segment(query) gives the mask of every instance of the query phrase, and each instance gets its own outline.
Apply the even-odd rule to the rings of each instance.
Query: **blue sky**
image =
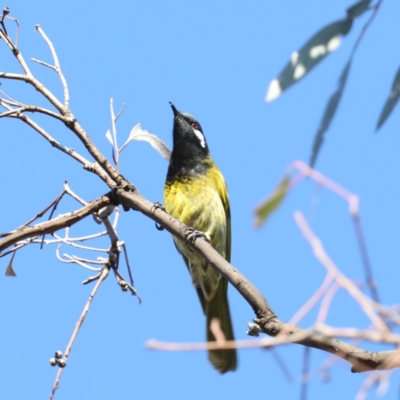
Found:
[[[317,30],[344,16],[350,1],[322,2],[318,1],[244,2],[158,1],[112,2],[42,1],[7,4],[20,23],[20,49],[27,60],[34,57],[51,63],[50,53],[33,26],[39,23],[55,45],[70,89],[72,111],[98,147],[108,156],[112,153],[104,133],[110,128],[109,100],[112,96],[117,111],[124,102],[127,106],[117,125],[121,144],[137,122],[171,146],[172,114],[168,101],[172,101],[179,110],[193,114],[201,123],[214,159],[228,181],[232,212],[233,246],[232,263],[261,290],[281,319],[287,322],[320,285],[326,274],[294,222],[293,211],[302,210],[331,257],[346,275],[360,284],[364,283],[363,268],[346,202],[309,180],[296,187],[263,229],[253,229],[254,208],[276,185],[292,160],[309,161],[311,145],[326,104],[333,91],[353,45],[369,14],[357,19],[341,47],[314,69],[312,73],[269,105],[263,102],[269,82],[279,75],[293,51],[298,50]],[[137,289],[143,300],[142,304],[120,291],[111,275],[102,286],[74,346],[55,399],[198,398],[299,398],[303,347],[288,346],[277,349],[294,379],[289,382],[268,350],[239,350],[239,371],[221,376],[210,367],[205,353],[167,353],[145,350],[144,343],[150,339],[192,343],[204,340],[204,319],[185,267],[167,232],[157,232],[152,221],[135,212],[122,213],[117,234],[127,245]],[[378,134],[373,131],[400,62],[397,55],[400,5],[386,1],[365,36],[356,55],[338,113],[331,126],[316,166],[318,170],[360,197],[361,217],[374,273],[383,303],[389,305],[399,303],[397,273],[400,257],[397,251],[400,219],[398,211],[399,110],[395,110]],[[76,266],[57,262],[54,245],[41,250],[33,246],[18,252],[14,264],[19,278],[0,278],[0,293],[2,330],[0,344],[1,393],[4,399],[45,398],[50,392],[56,372],[47,362],[55,350],[64,350],[92,287],[80,284],[91,273]],[[104,184],[68,157],[58,152],[18,120],[0,120],[3,199],[0,233],[17,228],[50,203],[61,192],[64,180],[85,200],[91,200],[108,191]],[[121,171],[150,201],[162,201],[167,164],[147,143],[131,143],[121,156]],[[318,372],[310,383],[308,399],[353,398],[368,375],[351,374],[349,364],[339,360],[331,369],[326,383]],[[369,328],[369,321],[347,293],[340,291],[333,303],[327,324],[338,327]],[[246,339],[246,324],[255,316],[246,302],[230,287],[231,312],[237,339]],[[20,102],[46,104],[22,82],[2,81],[1,89]],[[85,155],[82,145],[61,125],[33,115],[55,138]],[[42,66],[32,65],[32,71],[60,97],[63,91],[54,73]],[[19,72],[18,66],[0,42],[0,71]],[[77,235],[96,232],[98,227],[90,219],[74,230]],[[313,349],[310,362],[315,371],[329,356]],[[397,398],[399,374],[394,372],[386,398]],[[60,204],[59,213],[80,207],[70,199]],[[317,313],[313,311],[299,324],[303,327],[312,326]],[[369,350],[390,348],[364,342],[361,346]],[[0,265],[6,269],[8,257],[0,259]],[[62,252],[82,255],[63,246]],[[368,398],[377,398],[374,390]]]

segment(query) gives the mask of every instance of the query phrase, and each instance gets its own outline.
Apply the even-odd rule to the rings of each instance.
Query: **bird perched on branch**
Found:
[[[231,223],[229,199],[226,183],[222,174],[211,157],[204,134],[199,123],[193,116],[179,112],[170,102],[174,114],[173,135],[173,147],[164,190],[164,199],[165,207],[168,213],[188,226],[193,228],[192,239],[202,236],[208,240],[216,251],[230,263],[231,251]],[[234,340],[234,336],[227,297],[228,281],[219,273],[199,254],[191,249],[189,244],[173,236],[174,242],[188,269],[200,300],[207,322],[207,341],[215,341],[215,337],[210,330],[211,319],[217,318],[226,340]],[[232,349],[209,351],[209,359],[212,364],[219,372],[224,373],[235,370],[237,365],[236,350]]]

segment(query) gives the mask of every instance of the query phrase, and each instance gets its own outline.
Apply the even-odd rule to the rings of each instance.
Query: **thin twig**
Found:
[[[123,251],[128,272],[130,280],[131,285],[133,286],[134,284],[134,282],[130,266],[129,261],[127,250],[125,243],[123,243],[122,246]]]
[[[90,240],[101,237],[107,235],[107,231],[103,231],[97,233],[80,237],[69,237],[67,233],[62,241],[67,244],[72,245],[73,242],[82,242]],[[58,235],[54,234],[52,235],[58,239],[56,240],[46,240],[46,244],[50,244],[59,243],[61,239]],[[90,247],[80,247],[86,249],[90,249]],[[98,249],[98,251],[103,251],[102,249]]]
[[[12,42],[10,38],[6,33],[1,30],[0,31],[0,38],[4,40],[4,41],[12,52],[14,56],[17,60],[21,66],[25,73],[25,77],[26,78],[22,79],[27,81],[30,80],[33,76],[27,64],[23,58],[20,51],[18,49]],[[0,72],[0,77],[7,78],[9,78],[9,76],[1,76]],[[11,74],[9,75],[13,75],[15,74]]]
[[[325,293],[323,297],[318,315],[316,320],[316,324],[324,323],[327,317],[330,306],[331,303],[335,295],[340,287],[338,283],[336,281]]]
[[[106,278],[109,272],[109,268],[105,267],[102,271],[91,293],[81,314],[77,322],[69,342],[64,353],[64,359],[67,361],[71,351],[72,347],[85,318],[89,311],[92,302],[101,284]],[[58,388],[63,368],[59,368],[56,376],[52,391],[50,395],[50,400],[52,400],[54,396],[55,392]]]
[[[24,81],[33,87],[51,103],[60,113],[63,117],[63,122],[79,139],[84,145],[87,150],[99,165],[104,170],[105,174],[99,174],[100,170],[95,172],[112,188],[118,185],[125,185],[129,183],[124,179],[99,150],[90,139],[86,132],[79,124],[69,108],[69,97],[67,85],[60,69],[59,76],[62,82],[64,89],[64,104],[60,102],[54,94],[42,84],[39,80],[34,77],[27,65],[20,51],[16,49],[9,38],[4,32],[0,30],[0,38],[4,39],[10,49],[25,72],[25,75],[4,73],[0,71],[0,78],[11,79],[18,79]],[[39,25],[37,29],[47,43],[53,55],[56,65],[59,65],[57,56],[55,52],[52,44]],[[31,124],[32,127],[40,133],[37,124]],[[105,179],[104,175],[108,176]]]
[[[378,292],[376,283],[373,277],[371,262],[370,261],[367,248],[359,214],[355,214],[353,217],[354,227],[356,232],[356,236],[358,243],[366,277],[366,281],[370,291],[371,295],[375,302],[380,303],[380,298]]]
[[[374,10],[372,14],[361,30],[361,31],[355,43],[351,52],[350,58],[353,57],[358,48],[358,47],[362,40],[366,32],[370,25],[373,21],[377,14],[382,4],[383,0],[378,0],[376,4],[373,7]]]
[[[362,385],[357,393],[355,400],[366,400],[368,393],[374,386],[378,386],[377,392],[379,391],[378,397],[384,397],[389,387],[390,377],[392,371],[385,371],[387,372],[379,371],[375,371],[370,373],[364,381]]]
[[[3,253],[0,253],[0,256],[1,258],[6,256],[6,255],[14,253],[23,247],[24,247],[29,244],[34,242],[34,241],[37,237],[37,236],[24,241],[26,242],[21,242],[15,245],[14,246],[13,248]]]
[[[41,211],[39,212],[27,222],[22,226],[27,226],[29,225],[37,219],[42,217],[50,208],[54,206],[55,203],[59,201],[62,196],[64,195],[64,191],[62,191],[60,195],[50,204]]]
[[[66,154],[70,156],[82,164],[86,170],[95,173],[110,187],[114,187],[115,184],[99,165],[95,163],[91,163],[86,159],[74,150],[66,147],[53,138],[50,134],[34,121],[26,115],[21,112],[18,116],[10,115],[9,117],[19,119],[31,127],[43,137],[54,147]],[[11,109],[7,106],[3,104],[4,107]]]
[[[308,301],[299,309],[289,322],[290,325],[298,325],[299,323],[305,316],[320,300],[324,295],[333,281],[334,279],[332,274],[328,273],[325,278],[325,279],[321,285]]]
[[[18,119],[19,114],[23,113],[24,112],[31,112],[35,113],[36,112],[44,114],[56,119],[63,121],[63,117],[61,115],[49,110],[42,107],[29,105],[24,105],[16,109],[10,110],[6,112],[2,113],[0,113],[0,118],[9,117],[17,117]],[[4,100],[0,99],[0,105],[2,105],[6,102]]]
[[[133,295],[137,297],[140,305],[142,302],[141,298],[138,294],[136,290],[133,286],[133,284],[131,285],[128,284],[125,279],[117,269],[114,269],[114,272],[117,277],[117,282],[121,285],[121,280],[122,282],[123,280],[126,284],[126,286],[124,285],[131,293]],[[121,286],[122,288],[123,290],[125,289]]]
[[[5,8],[3,8],[3,14],[1,20],[1,25],[4,30],[5,35],[9,36],[8,35],[4,22],[5,19],[8,19],[14,21],[16,24],[16,32],[15,47],[18,48],[19,29],[20,29],[19,21],[17,19],[7,15],[10,11],[8,7]]]
[[[56,252],[56,256],[59,261],[63,263],[72,263],[77,264],[81,266],[86,269],[93,271],[100,271],[100,268],[92,267],[88,265],[84,262],[68,255],[67,254],[63,254],[64,257],[67,258],[66,260],[61,257],[60,251],[61,245],[57,247]],[[105,263],[100,263],[104,266]]]
[[[315,235],[306,221],[302,213],[296,210],[294,217],[301,231],[312,247],[315,256],[326,269],[333,275],[340,286],[347,290],[348,293],[358,302],[365,313],[371,320],[376,328],[382,332],[386,332],[390,330],[382,319],[377,314],[371,303],[371,300],[365,295],[346,277],[342,274],[330,258],[326,253],[320,240]]]
[[[111,98],[110,101],[110,106],[111,122],[112,128],[113,148],[113,158],[117,171],[119,167],[119,152],[117,140],[116,119],[115,115],[113,102],[113,98]]]
[[[78,202],[82,205],[85,206],[88,204],[86,201],[81,198],[73,191],[72,190],[69,186],[69,185],[67,181],[65,181],[64,186],[64,191],[68,194]]]
[[[57,208],[58,205],[61,200],[66,192],[63,189],[63,191],[60,195],[55,201],[49,216],[48,221],[50,221],[51,220],[54,213]],[[42,242],[40,246],[40,249],[43,249],[43,246],[46,234],[45,233],[42,237]]]
[[[310,167],[302,161],[297,160],[292,163],[292,166],[301,172],[302,176],[298,177],[301,180],[306,177],[311,178],[320,184],[327,188],[341,197],[349,203],[351,214],[354,210],[358,210],[359,199],[357,195],[353,194],[339,184],[328,178],[316,170]],[[298,183],[298,181],[295,182]]]
[[[338,337],[350,339],[364,340],[369,341],[373,343],[382,343],[400,346],[400,335],[389,332],[378,332],[372,329],[361,330],[353,328],[334,328],[322,323],[315,324],[315,329],[319,332],[325,335],[332,337]]]
[[[308,375],[309,369],[310,358],[311,350],[309,347],[305,347],[304,351],[303,362],[302,377],[305,377]],[[308,384],[309,380],[307,379],[302,379],[301,383],[300,400],[307,400],[307,396]]]
[[[11,105],[14,105],[18,107],[24,106],[25,105],[21,103],[12,98],[8,95],[2,90],[0,90],[0,93],[7,98],[1,100],[5,101],[3,102],[7,102]]]
[[[365,275],[365,279],[371,293],[372,298],[379,303],[379,297],[377,287],[373,277],[372,266],[369,257],[361,222],[359,210],[359,197],[328,178],[319,172],[305,164],[304,162],[298,160],[292,163],[292,166],[300,171],[303,176],[297,177],[294,178],[292,185],[299,183],[304,177],[309,177],[313,179],[321,185],[329,189],[344,199],[349,205],[349,210],[352,220],[360,253]]]
[[[31,227],[22,227],[10,234],[0,241],[0,252],[5,249],[17,243],[22,240],[35,236],[39,236],[48,233],[54,232],[76,223],[94,212],[96,212],[103,207],[111,204],[110,198],[106,196],[103,196],[80,209],[49,221],[38,224]]]
[[[49,240],[44,243],[49,244],[54,244],[62,242],[70,246],[81,249],[97,252],[101,252],[108,253],[108,249],[97,248],[88,246],[80,245],[76,243],[73,241],[74,239],[65,238],[61,238],[60,236],[53,232],[53,236],[58,240]],[[103,235],[101,236],[103,236],[107,233],[102,231]],[[94,237],[90,237],[88,240],[92,239]]]
[[[126,105],[127,104],[123,103],[121,109],[118,113],[115,118],[116,123],[117,121],[124,111],[126,106]]]
[[[278,350],[273,347],[269,348],[269,352],[272,356],[282,371],[286,378],[289,382],[293,382],[295,380],[294,379],[287,365],[279,353]]]
[[[68,86],[64,75],[62,72],[58,57],[54,47],[52,43],[43,30],[40,25],[36,25],[35,27],[36,29],[41,35],[46,42],[50,50],[53,57],[54,62],[54,66],[52,67],[57,73],[59,77],[63,87],[64,95],[64,105],[66,109],[68,109],[70,100]]]

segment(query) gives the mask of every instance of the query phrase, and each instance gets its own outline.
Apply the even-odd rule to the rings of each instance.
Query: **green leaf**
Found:
[[[315,137],[312,149],[312,153],[310,161],[310,166],[314,167],[315,163],[324,140],[324,134],[328,129],[333,118],[336,112],[344,90],[345,85],[347,81],[352,59],[350,58],[342,72],[339,81],[338,88],[331,96],[326,107],[322,120],[315,136]]]
[[[364,13],[368,9],[371,2],[371,0],[361,0],[352,6],[347,9],[347,12],[348,18],[354,18],[358,17]]]
[[[321,30],[312,37],[299,51],[292,54],[291,59],[277,78],[270,82],[266,97],[266,102],[270,102],[279,97],[281,93],[304,76],[323,59],[329,54],[338,48],[340,44],[340,36],[345,36],[351,28],[352,24],[352,19],[347,19],[332,23]]]
[[[377,131],[382,126],[390,114],[397,103],[400,97],[400,67],[399,67],[392,85],[392,89],[389,97],[386,101],[379,118],[376,129]]]
[[[268,217],[279,207],[284,199],[290,188],[290,176],[286,175],[274,191],[255,211],[256,216],[255,225],[260,228],[265,222]]]

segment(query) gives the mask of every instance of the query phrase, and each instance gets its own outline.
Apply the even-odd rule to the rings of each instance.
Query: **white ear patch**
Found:
[[[195,129],[193,129],[196,136],[199,140],[200,142],[200,144],[204,149],[206,145],[204,136],[199,130]]]

